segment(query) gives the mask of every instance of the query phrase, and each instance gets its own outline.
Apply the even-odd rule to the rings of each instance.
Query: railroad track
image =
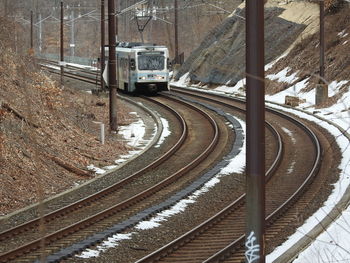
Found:
[[[72,66],[74,65],[67,64],[64,68],[64,76],[73,79],[88,83],[90,84],[99,85],[101,80],[100,77],[100,73],[98,70],[94,71],[80,67]],[[60,74],[60,66],[58,62],[44,59],[38,59],[38,62],[41,67],[51,73],[56,74]]]
[[[273,150],[279,153],[274,160],[268,160],[271,168],[267,174],[267,230],[266,235],[267,251],[271,251],[286,236],[286,232],[291,231],[296,225],[294,221],[298,221],[300,214],[308,208],[308,203],[315,198],[326,179],[319,175],[321,148],[318,136],[322,136],[319,132],[317,137],[314,132],[294,118],[268,109],[267,114],[282,119],[286,119],[294,125],[293,134],[304,133],[296,144],[306,146],[300,151],[309,156],[313,156],[312,165],[307,165],[301,161],[300,167],[298,162],[291,164],[281,160],[282,152],[286,155],[290,155],[294,153],[287,153],[290,149],[280,150]],[[187,262],[242,262],[244,258],[244,216],[245,212],[244,201],[244,193],[239,198],[235,200],[222,211],[197,227],[161,248],[137,261],[138,262],[172,262],[176,261]],[[199,101],[207,101],[225,108],[231,108],[232,99],[224,98],[217,99],[215,95],[198,95],[193,91],[189,92],[173,88],[176,92]],[[298,168],[293,174],[287,171],[291,165]],[[278,136],[273,128],[269,128],[271,133],[275,133],[274,138],[290,136],[288,135]],[[234,104],[241,104],[244,102],[235,100]],[[275,129],[281,132],[281,127]],[[313,180],[317,175],[319,180]],[[241,111],[245,107],[240,105]],[[309,152],[302,152],[307,148]]]
[[[244,252],[245,252],[244,242],[245,222],[245,208],[244,204],[245,194],[233,202],[222,211],[187,233],[147,256],[137,261],[136,263],[147,262],[245,262]],[[266,222],[267,226],[266,238],[267,246],[278,236],[283,234],[285,228],[294,223],[296,219],[296,215],[295,211],[302,211],[306,209],[309,197],[316,194],[312,191],[317,191],[319,185],[313,186],[314,178],[318,175],[318,170],[321,164],[321,145],[315,133],[295,118],[283,114],[269,109],[270,114],[276,114],[290,121],[299,127],[308,137],[313,149],[312,157],[312,164],[303,173],[299,178],[293,177],[293,181],[289,178],[292,176],[287,174],[275,175],[277,170],[270,168],[266,175],[267,211],[267,215]],[[213,95],[199,95],[195,92],[186,92],[182,90],[176,89],[177,93],[188,96],[194,97],[201,100],[209,100],[226,107],[232,107],[228,103],[232,104],[232,100],[220,97],[220,101],[213,99]],[[278,155],[274,164],[279,163],[282,156]],[[269,180],[273,174],[277,179]],[[308,191],[308,194],[302,195]]]
[[[182,131],[177,143],[166,153],[156,161],[141,170],[106,189],[44,216],[0,233],[1,250],[0,262],[7,262],[14,261],[29,262],[38,258],[43,254],[49,255],[54,254],[63,248],[80,241],[88,239],[91,233],[102,232],[107,228],[116,227],[116,223],[125,224],[125,229],[162,208],[156,208],[152,211],[148,209],[148,215],[145,210],[160,203],[168,195],[181,190],[183,186],[196,177],[195,173],[189,175],[191,171],[202,162],[210,162],[207,157],[215,151],[217,156],[222,150],[215,147],[220,139],[218,125],[211,116],[200,109],[185,102],[171,98],[160,97],[152,101],[169,109],[179,121]],[[180,114],[189,115],[196,125],[190,124],[190,130],[184,118],[169,106],[164,106],[167,104],[182,109]],[[38,226],[44,222],[47,234],[42,238]],[[92,241],[90,245],[100,241],[103,237],[99,236]],[[129,219],[143,213],[136,221]],[[118,226],[119,232],[123,229]],[[185,179],[181,178],[186,175]]]

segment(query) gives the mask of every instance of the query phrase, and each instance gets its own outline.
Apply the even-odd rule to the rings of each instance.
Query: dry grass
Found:
[[[325,78],[327,82],[338,80],[338,81],[350,79],[350,25],[349,8],[341,8],[328,13],[325,19],[325,39],[326,43],[325,62]],[[319,82],[319,72],[320,64],[319,59],[320,55],[319,46],[319,33],[317,33],[309,36],[295,46],[288,55],[277,62],[266,74],[278,72],[287,67],[291,68],[291,72],[297,72],[298,81],[310,77],[308,85],[304,91],[307,91],[315,88],[315,84]],[[344,32],[343,37],[338,34]],[[281,84],[281,89],[285,85]]]
[[[34,59],[29,56],[21,56],[10,50],[11,44],[1,40],[6,37],[6,33],[0,37],[0,132],[0,216],[65,190],[82,181],[87,180],[93,175],[86,171],[86,166],[90,164],[101,166],[112,164],[119,154],[123,154],[129,149],[122,142],[118,141],[115,135],[108,133],[105,145],[101,145],[98,139],[98,126],[92,121],[101,121],[107,124],[109,116],[108,103],[108,98],[101,98],[66,87],[62,90],[57,83],[44,73],[37,69]],[[125,124],[130,123],[129,110],[119,103],[119,122]]]
[[[265,93],[268,95],[273,95],[287,88],[288,87],[288,83],[283,82],[279,82],[268,79],[265,79]]]

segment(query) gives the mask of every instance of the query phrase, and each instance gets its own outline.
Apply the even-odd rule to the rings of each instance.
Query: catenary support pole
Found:
[[[258,0],[246,0],[246,57],[247,109],[246,123],[247,129],[246,160],[246,203],[247,219],[246,230],[245,253],[246,263],[265,263],[265,257],[264,235],[265,229],[265,133],[264,124],[265,120],[264,85],[264,1]]]
[[[324,30],[324,0],[321,0],[319,3],[320,15],[319,14],[320,19],[319,24],[320,22],[320,82],[318,83],[324,83],[325,73],[324,61],[325,57],[325,39]]]
[[[42,16],[40,12],[39,15],[39,34],[38,32],[39,36],[39,52],[41,55],[42,51]]]
[[[114,0],[108,0],[108,24],[109,48],[108,71],[108,80],[110,92],[109,91],[110,107],[110,127],[111,131],[117,131],[117,119],[116,96],[117,87],[116,72],[116,39],[115,16],[115,4]]]
[[[60,83],[62,88],[64,84],[64,16],[63,1],[61,1],[60,6],[60,11],[61,15],[60,20],[60,57]]]
[[[33,11],[31,11],[30,24],[30,46],[31,52],[33,52],[34,46],[33,31]]]
[[[71,50],[70,49],[71,53],[71,57],[73,58],[75,55],[75,28],[74,7],[73,7],[71,11],[71,42],[70,46]]]
[[[103,74],[105,67],[105,0],[101,0],[101,53],[100,58],[101,56],[100,63],[100,70],[101,86],[101,90],[104,91],[105,87],[105,83],[103,78]]]
[[[177,0],[174,0],[174,20],[175,42],[175,64],[178,64],[179,62],[179,53],[178,36],[178,4]]]
[[[319,80],[317,84],[316,83],[315,104],[318,106],[325,102],[328,97],[328,85],[325,78],[325,29],[324,24],[325,17],[324,4],[324,0],[320,0],[319,5],[319,26],[320,34],[319,38],[320,46],[319,52],[320,52]]]
[[[115,29],[116,27],[116,41],[118,41],[119,30],[118,29],[119,25],[118,16],[119,6],[119,2],[120,1],[116,0],[115,7],[116,12],[114,13],[116,13],[115,18],[116,24]]]

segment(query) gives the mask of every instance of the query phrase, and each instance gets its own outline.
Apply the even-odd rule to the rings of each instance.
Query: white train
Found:
[[[169,90],[169,70],[170,66],[168,49],[164,46],[159,46],[152,44],[122,42],[117,44],[116,51],[118,88],[128,93],[141,93],[143,92],[156,93],[160,91],[165,91]],[[105,72],[109,69],[106,67]],[[109,55],[107,51],[105,55]]]

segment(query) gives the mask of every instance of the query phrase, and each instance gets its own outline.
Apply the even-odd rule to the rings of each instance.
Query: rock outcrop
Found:
[[[245,8],[242,4],[235,12],[207,35],[199,47],[192,52],[178,72],[174,79],[180,78],[184,74],[188,72],[191,82],[197,83],[199,82],[209,84],[220,85],[224,84],[231,85],[235,84],[244,77],[245,67]],[[269,63],[283,54],[298,37],[307,25],[289,20],[280,15],[286,10],[286,7],[275,5],[270,5],[265,8],[265,64]]]

